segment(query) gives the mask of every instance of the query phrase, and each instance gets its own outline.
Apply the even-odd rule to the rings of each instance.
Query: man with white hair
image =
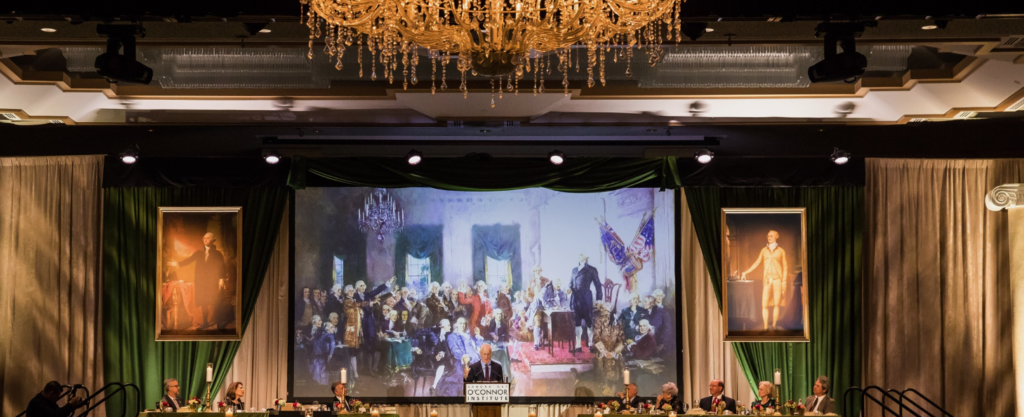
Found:
[[[483,344],[479,350],[480,361],[471,364],[464,368],[464,382],[487,382],[491,381],[496,382],[504,381],[504,375],[502,365],[491,360],[492,352],[492,348],[490,344]]]
[[[659,352],[663,353],[668,352],[674,352],[675,347],[674,338],[675,337],[674,328],[671,312],[663,306],[663,302],[665,295],[661,289],[657,289],[650,295],[650,307],[649,320],[655,331],[655,339]]]
[[[571,308],[574,314],[576,343],[575,352],[582,352],[582,345],[581,341],[583,325],[586,322],[588,337],[588,349],[593,349],[593,305],[595,293],[598,300],[603,299],[603,289],[596,268],[588,264],[589,256],[580,253],[578,266],[574,267],[572,271],[570,284]],[[593,294],[590,290],[591,285],[595,290]]]
[[[656,344],[654,338],[653,331],[648,320],[642,319],[638,325],[639,334],[634,342],[627,347],[630,353],[632,353],[634,359],[648,359],[652,357],[656,351]]]
[[[213,233],[205,233],[202,238],[203,248],[194,251],[192,255],[182,261],[171,261],[169,266],[180,267],[195,263],[195,304],[200,307],[203,320],[199,328],[217,328],[214,316],[214,312],[219,304],[219,291],[225,288],[225,279],[229,278],[224,256],[217,248],[214,243],[216,240]]]
[[[391,277],[387,282],[376,287],[368,293],[365,292],[367,287],[364,281],[360,280],[356,282],[355,286],[356,290],[356,299],[361,302],[364,302],[372,300],[378,295],[382,293],[387,289],[394,285],[397,280],[397,277]]]
[[[436,282],[431,282],[429,289],[429,294],[425,299],[424,303],[429,313],[427,321],[423,324],[425,328],[431,328],[441,321],[450,317],[450,307],[446,304],[440,291],[441,285]]]

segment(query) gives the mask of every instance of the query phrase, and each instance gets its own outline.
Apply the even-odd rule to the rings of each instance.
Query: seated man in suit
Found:
[[[60,407],[57,402],[62,393],[63,387],[58,381],[50,381],[45,386],[43,391],[35,396],[29,403],[25,415],[28,417],[68,417],[73,415],[75,409],[82,404],[82,399],[72,396],[68,398],[67,403],[64,407]]]
[[[724,382],[720,380],[714,380],[710,382],[709,389],[711,395],[708,397],[702,398],[699,403],[700,408],[706,411],[711,412],[716,405],[720,402],[725,402],[726,406],[726,411],[730,411],[735,415],[737,411],[735,400],[723,395],[724,387]]]
[[[484,382],[491,381],[498,382],[503,381],[504,377],[503,370],[501,364],[491,361],[492,349],[489,344],[484,344],[479,348],[480,360],[464,368],[464,382]]]
[[[338,405],[346,411],[351,411],[346,394],[347,394],[347,388],[340,381],[332,382],[331,390],[334,395],[334,397],[329,400],[331,405],[331,411],[338,412]]]
[[[830,388],[830,381],[828,377],[824,376],[820,376],[816,381],[812,389],[814,395],[807,397],[804,403],[807,412],[817,412],[822,414],[835,413],[836,407],[834,400],[827,395]]]
[[[624,410],[637,409],[643,401],[637,396],[638,389],[636,384],[632,383],[627,385],[627,391],[624,393],[620,392],[616,394],[619,400],[622,404]]]
[[[163,385],[165,394],[160,401],[167,404],[165,407],[162,403],[161,406],[165,408],[170,407],[176,412],[184,403],[182,399],[178,396],[180,388],[177,380],[173,378],[169,378],[164,381]]]

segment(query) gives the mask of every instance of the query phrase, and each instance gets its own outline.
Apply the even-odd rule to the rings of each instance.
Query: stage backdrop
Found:
[[[373,398],[462,397],[462,363],[479,360],[478,349],[484,342],[493,345],[495,362],[502,364],[513,387],[513,397],[606,397],[622,389],[622,369],[628,368],[642,395],[657,394],[664,381],[677,381],[677,301],[674,237],[674,193],[639,187],[602,193],[563,193],[539,188],[498,192],[457,192],[432,189],[310,188],[295,192],[290,370],[289,390],[294,397],[319,400],[330,396],[329,385],[340,378],[340,369],[346,368],[352,398]]]

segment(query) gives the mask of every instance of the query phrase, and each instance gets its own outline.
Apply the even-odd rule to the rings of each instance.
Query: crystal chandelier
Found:
[[[555,64],[564,73],[562,84],[568,94],[568,68],[587,68],[589,87],[594,87],[596,79],[605,84],[605,60],[631,59],[635,47],[646,51],[649,65],[655,65],[664,53],[659,46],[666,41],[680,42],[682,34],[679,18],[681,0],[300,0],[308,7],[306,23],[310,30],[309,57],[313,57],[313,41],[323,36],[326,42],[325,51],[337,60],[335,67],[341,70],[341,59],[347,46],[356,45],[359,56],[359,73],[363,75],[362,54],[364,41],[371,55],[371,79],[376,80],[378,63],[383,67],[383,76],[393,83],[400,63],[404,89],[417,83],[416,67],[420,59],[418,48],[425,48],[432,67],[431,93],[436,92],[437,60],[442,64],[441,90],[447,89],[443,76],[452,57],[457,55],[457,68],[462,74],[461,92],[467,95],[466,72],[492,76],[492,94],[496,80],[498,91],[518,92],[518,84],[529,72],[534,74],[535,93],[543,91],[543,76]],[[627,66],[626,75],[631,76],[631,69]],[[586,54],[580,66],[583,49]]]
[[[387,194],[385,188],[375,188],[373,194],[365,198],[363,208],[357,211],[359,230],[364,233],[369,232],[375,232],[377,241],[383,241],[385,234],[392,234],[397,231],[401,231],[404,225],[404,211],[396,208],[397,206],[393,198]]]

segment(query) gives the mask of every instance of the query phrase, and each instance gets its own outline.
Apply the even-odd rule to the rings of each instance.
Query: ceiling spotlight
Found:
[[[269,164],[273,165],[278,163],[281,159],[281,155],[277,152],[273,150],[265,150],[262,155],[263,159]]]
[[[242,24],[244,28],[251,36],[255,36],[257,33],[268,33],[271,31],[265,28],[269,24],[266,22],[262,22],[254,23],[250,22],[246,22]],[[267,30],[267,32],[262,31]]]
[[[57,30],[53,28],[46,27],[39,29],[43,32],[48,33],[55,33]]]
[[[714,32],[716,30],[713,28],[709,27],[705,29],[705,32],[710,33]]]
[[[842,165],[848,162],[850,158],[850,154],[848,152],[841,150],[837,148],[834,148],[834,152],[831,154],[831,158],[834,163],[838,165]]]
[[[825,22],[818,25],[815,32],[825,32],[824,41],[824,59],[808,68],[808,75],[811,82],[843,81],[852,82],[864,73],[867,66],[867,60],[864,55],[856,51],[855,37],[864,32],[864,23],[835,23]],[[837,51],[841,45],[842,53]]]
[[[406,155],[408,165],[417,165],[422,161],[423,157],[422,153],[414,149]]]
[[[139,156],[137,151],[131,149],[127,149],[118,155],[119,157],[124,164],[133,164],[137,161]]]
[[[712,152],[707,149],[701,149],[695,153],[694,157],[699,163],[704,164],[710,163],[714,156],[713,152]]]
[[[707,32],[708,26],[708,22],[686,22],[681,24],[681,30],[686,37],[690,38],[693,42],[700,38],[703,34]]]
[[[946,29],[948,22],[947,20],[936,20],[932,23],[923,25],[920,29],[924,30]]]
[[[550,162],[554,165],[561,165],[564,161],[564,155],[560,150],[555,150],[550,152],[548,156]]]

